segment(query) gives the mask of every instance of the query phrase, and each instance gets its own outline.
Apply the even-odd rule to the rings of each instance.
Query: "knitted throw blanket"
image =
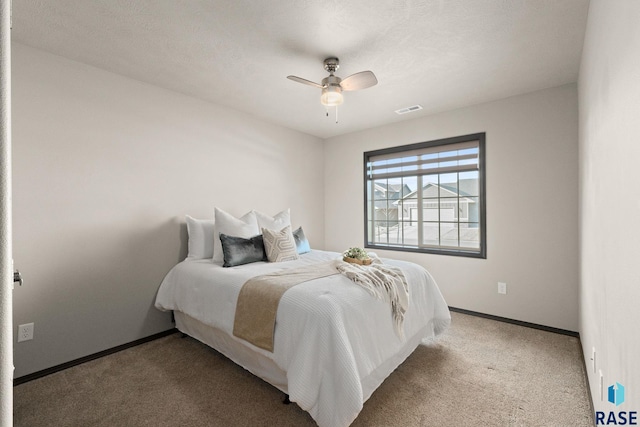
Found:
[[[405,277],[403,273],[399,268],[386,265],[377,257],[373,257],[372,264],[364,266],[341,261],[336,263],[336,268],[343,274],[357,284],[361,286],[371,295],[380,300],[390,303],[392,317],[396,334],[402,339],[404,339],[403,323],[405,313],[409,305],[409,298],[408,285]]]

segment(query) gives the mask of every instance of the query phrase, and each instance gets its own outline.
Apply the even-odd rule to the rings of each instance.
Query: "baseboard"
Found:
[[[49,368],[26,375],[13,379],[13,385],[15,386],[64,370],[74,366],[112,354],[116,353],[120,351],[164,337],[179,331],[174,328],[159,333],[124,344],[93,354],[77,359]]]
[[[464,314],[476,316],[498,321],[541,330],[579,338],[579,333],[577,332],[537,324],[533,323],[516,320],[498,316],[482,313],[464,309],[449,306],[450,311],[457,312]]]

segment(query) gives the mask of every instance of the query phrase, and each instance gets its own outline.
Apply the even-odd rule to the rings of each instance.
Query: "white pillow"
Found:
[[[204,220],[196,219],[186,214],[186,221],[188,233],[188,258],[197,259],[211,258],[213,256],[214,244],[214,220]]]
[[[294,238],[290,226],[287,226],[279,231],[275,231],[264,228],[262,230],[265,251],[269,262],[280,262],[294,260],[299,258]]]
[[[215,208],[215,231],[213,240],[214,244],[213,256],[212,261],[222,263],[224,258],[221,241],[219,235],[222,233],[232,237],[250,238],[260,234],[260,230],[258,227],[255,213],[253,211],[249,212],[239,219],[218,208]]]
[[[259,229],[266,228],[272,230],[280,230],[287,226],[291,226],[290,217],[290,208],[287,208],[273,217],[255,210],[253,212],[255,213],[257,220]]]

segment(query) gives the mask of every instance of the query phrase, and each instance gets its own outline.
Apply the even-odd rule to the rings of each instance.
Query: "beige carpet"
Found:
[[[433,345],[419,347],[381,386],[365,404],[353,426],[594,426],[587,392],[579,342],[575,338],[453,312],[452,328]],[[284,406],[282,393],[195,340],[175,334],[14,387],[14,426],[315,426],[308,414],[293,404]]]

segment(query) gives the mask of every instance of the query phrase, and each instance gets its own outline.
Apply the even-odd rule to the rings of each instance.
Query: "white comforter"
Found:
[[[287,374],[289,398],[311,414],[320,427],[346,427],[355,419],[372,392],[363,392],[363,382],[371,383],[371,376],[377,368],[400,355],[404,358],[412,350],[394,331],[390,307],[388,303],[376,299],[343,275],[340,274],[300,284],[288,290],[281,299],[278,310],[273,354],[235,337],[238,341],[273,360]],[[276,271],[339,258],[338,253],[315,250],[301,256],[300,260],[278,263],[255,263],[226,269],[208,260],[185,260],[173,268],[166,276],[158,292],[155,306],[160,309],[180,311],[206,324],[232,335],[236,301],[242,285],[251,277]],[[401,267],[409,284],[409,308],[405,316],[404,331],[408,342],[417,342],[435,337],[446,329],[450,322],[450,315],[446,304],[431,275],[423,268],[413,263],[384,259],[385,263]]]

